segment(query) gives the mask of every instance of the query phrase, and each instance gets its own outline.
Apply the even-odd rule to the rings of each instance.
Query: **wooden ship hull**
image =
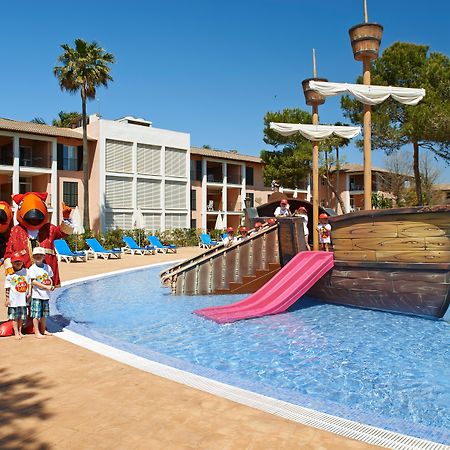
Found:
[[[330,219],[335,260],[334,268],[309,291],[309,295],[331,303],[439,318],[443,317],[448,308],[450,300],[450,207],[431,208],[406,208],[383,210],[362,211],[334,217]]]

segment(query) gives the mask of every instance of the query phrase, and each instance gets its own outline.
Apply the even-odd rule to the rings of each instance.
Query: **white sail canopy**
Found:
[[[425,89],[419,88],[409,88],[386,86],[368,85],[314,81],[309,82],[309,88],[325,96],[333,96],[345,93],[349,93],[362,103],[369,105],[376,105],[382,103],[390,96],[397,101],[403,104],[410,105],[416,105],[422,100],[425,95]]]
[[[269,127],[283,136],[288,136],[299,133],[307,139],[311,141],[316,141],[321,140],[335,134],[344,138],[350,139],[361,133],[361,127],[346,126],[326,125],[296,124],[284,123],[277,123],[271,122]]]

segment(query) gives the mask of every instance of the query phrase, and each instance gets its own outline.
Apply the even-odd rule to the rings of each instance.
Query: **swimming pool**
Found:
[[[221,326],[192,314],[195,309],[236,301],[244,296],[174,297],[165,289],[159,287],[159,267],[116,275],[68,287],[59,294],[57,305],[61,314],[73,321],[69,328],[153,360],[289,402],[394,431],[443,443],[449,444],[450,402],[450,330],[449,323],[326,304],[309,299],[303,300],[288,313]]]

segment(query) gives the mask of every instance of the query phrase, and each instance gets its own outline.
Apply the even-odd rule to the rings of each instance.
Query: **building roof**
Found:
[[[433,186],[433,190],[444,191],[450,191],[450,183],[439,183],[441,184],[436,184]]]
[[[346,172],[364,172],[364,166],[360,164],[346,163],[340,165],[340,170]],[[390,171],[384,168],[376,167],[372,167],[372,171],[378,172],[389,173],[390,173]],[[333,169],[334,171],[334,166]]]
[[[77,139],[82,140],[83,136],[81,132],[68,128],[63,128],[40,124],[29,122],[18,121],[4,118],[0,118],[0,130],[5,130],[15,132],[19,132],[32,134],[49,136],[56,137],[74,138]],[[94,139],[88,137],[89,141]]]
[[[227,159],[239,161],[243,161],[259,163],[263,162],[261,158],[255,156],[247,155],[240,154],[233,150],[227,151],[212,149],[195,147],[191,147],[191,154],[204,156],[214,158]]]

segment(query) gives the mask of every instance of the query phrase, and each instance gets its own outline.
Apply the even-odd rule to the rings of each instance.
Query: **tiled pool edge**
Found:
[[[371,444],[396,449],[450,449],[446,445],[406,435],[324,413],[253,392],[153,361],[95,340],[70,330],[65,329],[55,335],[60,338],[120,362],[153,374],[227,399],[287,419],[312,427]],[[90,276],[73,280],[63,283],[63,287],[96,279],[167,264],[166,262],[134,268],[130,268],[98,275]]]

